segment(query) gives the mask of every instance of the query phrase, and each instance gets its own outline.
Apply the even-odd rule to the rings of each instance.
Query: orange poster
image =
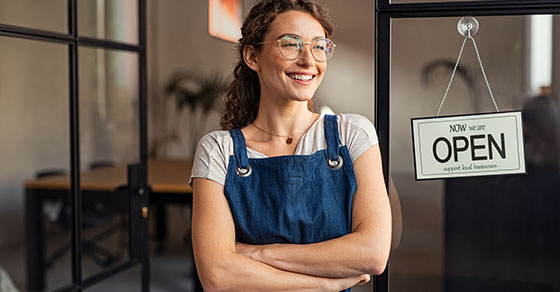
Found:
[[[209,0],[209,34],[215,37],[232,42],[237,42],[240,37],[241,39],[242,14],[242,0]]]

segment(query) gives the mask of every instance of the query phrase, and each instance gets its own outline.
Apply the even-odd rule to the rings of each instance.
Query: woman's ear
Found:
[[[256,72],[259,72],[260,69],[258,61],[258,54],[255,49],[252,45],[246,45],[243,49],[243,53],[244,61],[247,65],[251,69]]]

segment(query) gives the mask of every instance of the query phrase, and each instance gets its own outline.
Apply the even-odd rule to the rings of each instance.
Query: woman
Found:
[[[380,153],[374,128],[368,120],[358,115],[323,116],[312,112],[309,105],[326,71],[328,59],[332,56],[334,45],[328,38],[334,30],[324,9],[312,0],[263,0],[252,8],[245,20],[239,45],[239,61],[234,71],[234,79],[226,99],[226,109],[221,126],[230,131],[217,131],[204,136],[199,143],[192,173],[194,195],[192,227],[194,253],[200,278],[205,291],[340,291],[369,281],[369,274],[381,274],[385,267],[390,247],[391,215],[381,169]]]

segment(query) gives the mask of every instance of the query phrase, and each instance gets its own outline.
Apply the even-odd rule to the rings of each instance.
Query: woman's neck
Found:
[[[290,136],[296,133],[301,133],[306,131],[315,119],[315,114],[308,109],[307,102],[291,102],[283,106],[273,105],[267,105],[265,102],[260,104],[257,116],[253,124],[257,127],[270,133],[283,136]]]

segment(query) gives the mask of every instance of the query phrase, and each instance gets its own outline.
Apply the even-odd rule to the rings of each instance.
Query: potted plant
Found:
[[[155,156],[160,148],[168,144],[178,142],[177,127],[182,126],[177,122],[177,117],[187,110],[188,121],[187,126],[189,136],[190,150],[190,157],[194,157],[194,154],[198,141],[204,133],[210,112],[217,109],[221,103],[217,101],[222,99],[228,85],[227,80],[217,73],[207,74],[203,74],[188,70],[182,70],[174,72],[165,85],[164,93],[166,97],[172,99],[175,105],[176,114],[172,117],[172,130],[163,136],[153,141],[150,155]]]

